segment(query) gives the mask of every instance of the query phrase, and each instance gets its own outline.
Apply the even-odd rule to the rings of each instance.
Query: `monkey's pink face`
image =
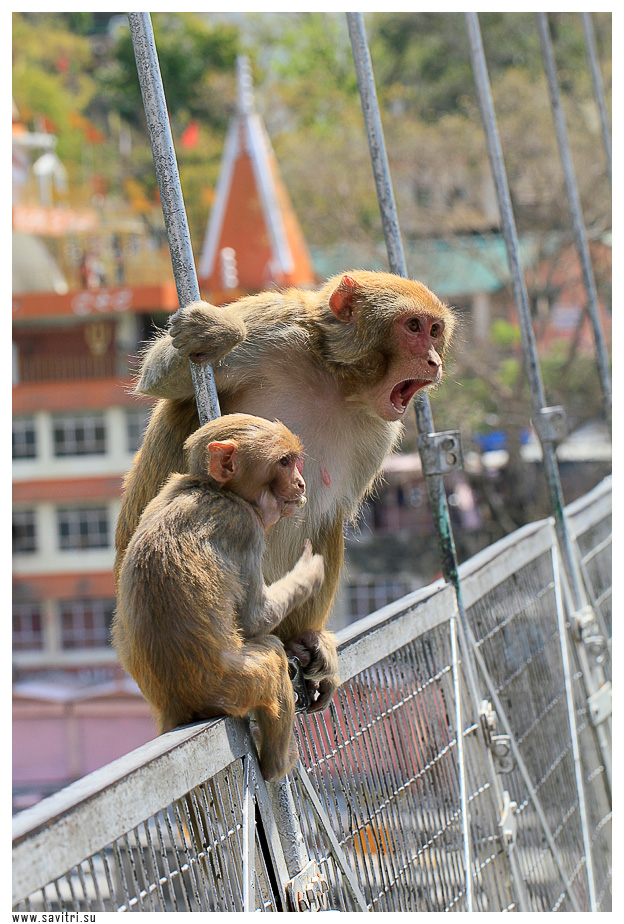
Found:
[[[281,458],[277,464],[275,477],[271,485],[271,490],[280,506],[281,512],[281,517],[292,516],[306,503],[306,486],[302,475],[303,465],[303,457],[290,454]]]
[[[381,383],[373,388],[373,400],[377,414],[384,420],[393,421],[401,419],[414,395],[422,389],[439,383],[442,373],[442,361],[440,353],[443,344],[444,322],[438,318],[409,313],[399,317],[395,323],[393,330],[395,343],[387,371]]]

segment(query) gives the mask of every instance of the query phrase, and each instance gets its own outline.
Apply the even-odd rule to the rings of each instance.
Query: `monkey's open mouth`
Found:
[[[406,380],[396,385],[393,389],[390,395],[390,402],[400,415],[404,413],[410,401],[416,392],[430,383],[424,380]]]

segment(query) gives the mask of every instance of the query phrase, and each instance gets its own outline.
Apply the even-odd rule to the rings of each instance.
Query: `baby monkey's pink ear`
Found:
[[[221,483],[225,483],[231,480],[236,473],[238,467],[237,452],[237,443],[233,440],[227,440],[223,441],[214,441],[208,444],[208,449],[210,457],[209,464],[209,474],[217,481]]]
[[[351,320],[355,307],[355,297],[359,289],[359,287],[354,279],[345,274],[337,287],[332,293],[329,300],[329,305],[333,313],[337,319],[346,323]]]

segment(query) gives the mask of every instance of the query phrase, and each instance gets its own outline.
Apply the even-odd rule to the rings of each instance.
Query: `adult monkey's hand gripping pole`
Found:
[[[179,304],[183,308],[200,299],[198,284],[176,158],[150,16],[147,12],[129,12],[128,18],[158,184],[170,251]],[[200,425],[220,416],[220,409],[211,365],[190,362]]]

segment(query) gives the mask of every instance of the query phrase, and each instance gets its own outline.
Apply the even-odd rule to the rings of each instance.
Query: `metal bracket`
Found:
[[[608,648],[607,640],[600,630],[600,626],[595,611],[590,604],[575,613],[571,621],[574,637],[585,645],[589,655],[594,658],[596,664],[602,664],[606,657]]]
[[[543,407],[533,418],[533,423],[536,431],[541,442],[549,442],[555,444],[559,443],[567,436],[568,430],[565,408],[562,406]]]
[[[486,746],[491,752],[496,772],[503,774],[510,773],[514,767],[514,763],[510,736],[495,734],[498,722],[496,713],[491,703],[487,700],[482,700],[480,712],[480,723]]]
[[[286,892],[291,911],[298,912],[316,912],[329,910],[329,887],[327,881],[319,874],[315,860],[311,862],[286,885]]]
[[[514,763],[510,736],[506,735],[492,736],[490,749],[495,763],[495,768],[498,773],[504,774],[512,772],[514,768]]]
[[[596,726],[604,721],[612,715],[612,686],[610,681],[606,681],[600,688],[588,697],[587,701],[592,722]]]
[[[432,433],[420,434],[417,439],[424,475],[441,475],[462,469],[464,464],[460,433],[456,431],[443,431]]]
[[[483,700],[480,709],[479,715],[481,727],[486,746],[490,749],[492,734],[496,729],[497,725],[497,717],[490,700]]]
[[[503,809],[501,817],[499,821],[500,835],[506,852],[509,853],[514,849],[516,843],[517,829],[517,803],[511,800],[508,791],[503,791]]]
[[[304,676],[300,661],[296,656],[289,656],[288,663],[289,675],[292,683],[295,700],[295,712],[305,712],[311,703],[308,694]]]

